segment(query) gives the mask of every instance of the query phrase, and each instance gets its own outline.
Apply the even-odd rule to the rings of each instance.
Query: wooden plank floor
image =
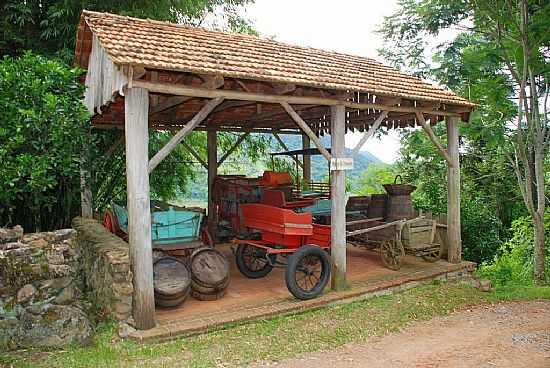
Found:
[[[249,279],[243,276],[236,267],[234,258],[228,245],[222,245],[217,248],[227,255],[231,265],[231,282],[226,295],[222,299],[215,301],[199,301],[190,297],[186,302],[177,308],[167,309],[157,308],[157,321],[162,324],[178,321],[192,321],[210,316],[212,318],[227,312],[239,310],[246,314],[246,310],[251,310],[269,305],[273,305],[280,302],[296,301],[287,290],[284,279],[284,269],[276,268],[267,277],[260,279]],[[386,268],[382,265],[379,255],[375,252],[349,246],[347,255],[348,263],[348,281],[352,288],[364,286],[377,282],[388,281],[406,276],[414,277],[420,270],[422,274],[428,273],[435,274],[447,271],[451,265],[443,260],[432,264],[426,262],[419,258],[411,256],[406,256],[403,266],[399,271],[393,271]]]

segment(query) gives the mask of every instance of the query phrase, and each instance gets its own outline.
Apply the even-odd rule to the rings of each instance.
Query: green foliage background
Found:
[[[0,158],[4,164],[0,168],[0,226],[22,225],[29,232],[70,226],[70,220],[80,212],[80,164],[90,170],[95,210],[99,213],[114,200],[124,200],[126,190],[124,144],[107,156],[114,143],[120,139],[121,132],[91,130],[88,114],[82,103],[83,85],[77,81],[82,72],[69,66],[72,61],[76,30],[82,9],[111,12],[126,15],[197,25],[206,25],[236,32],[256,33],[247,20],[241,16],[240,8],[253,0],[210,0],[112,1],[42,0],[18,1],[8,0],[0,3],[0,54],[5,56],[0,63]],[[182,195],[190,182],[203,173],[197,167],[195,159],[180,145],[172,154],[157,167],[151,176],[151,194],[154,199],[170,200]],[[269,144],[265,137],[250,136],[236,152],[236,158],[242,162],[253,162],[263,155]],[[150,156],[157,152],[172,135],[165,132],[150,132]],[[195,132],[185,140],[206,158],[206,138],[204,133]],[[236,134],[223,133],[218,136],[218,151],[225,152],[238,138]]]
[[[514,139],[514,121],[517,115],[517,88],[508,70],[505,56],[521,67],[523,61],[519,44],[507,39],[502,47],[495,40],[500,35],[494,29],[500,27],[511,35],[520,31],[515,23],[519,2],[452,0],[398,0],[398,12],[384,19],[379,31],[385,40],[384,47],[378,51],[384,58],[402,70],[433,80],[479,104],[467,123],[460,126],[461,179],[462,183],[462,233],[464,258],[480,262],[491,263],[496,255],[508,263],[518,251],[527,257],[527,244],[533,241],[532,228],[528,229],[527,213],[512,164],[509,157],[513,157]],[[419,208],[437,213],[446,212],[445,163],[422,131],[403,132],[401,156],[396,166],[418,189],[413,195],[415,205]],[[533,0],[528,2],[529,21],[528,32],[532,44],[530,68],[542,81],[547,83],[550,70],[550,34],[547,29],[550,22],[550,2]],[[446,140],[443,123],[433,129],[444,145]],[[532,268],[525,258],[515,264],[528,273]],[[437,36],[446,32],[448,41],[437,43]],[[531,230],[531,238],[525,236]],[[546,156],[546,165],[550,158]],[[544,83],[540,86],[544,91]]]
[[[79,204],[74,199],[79,196],[80,149],[85,143],[79,131],[86,125],[88,114],[81,102],[84,87],[76,81],[81,71],[67,68],[63,63],[26,52],[21,58],[4,57],[0,63],[0,225],[18,223],[29,229],[50,229],[65,225],[79,208]]]

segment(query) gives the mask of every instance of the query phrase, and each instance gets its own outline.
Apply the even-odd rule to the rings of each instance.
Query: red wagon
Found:
[[[331,266],[328,250],[330,246],[330,226],[313,224],[311,213],[296,213],[291,210],[263,204],[241,204],[243,225],[252,230],[251,234],[256,235],[254,239],[236,239],[232,242],[238,245],[236,252],[236,263],[241,273],[250,278],[261,278],[270,273],[275,265],[285,265],[285,279],[288,290],[298,299],[306,300],[314,298],[321,294],[328,282],[330,276]]]

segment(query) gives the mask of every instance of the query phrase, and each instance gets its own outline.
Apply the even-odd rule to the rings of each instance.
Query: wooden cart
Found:
[[[276,266],[285,266],[285,279],[288,290],[297,298],[303,300],[314,298],[321,294],[328,282],[331,270],[330,259],[328,253],[330,245],[330,226],[321,225],[312,223],[312,213],[296,213],[292,210],[263,204],[242,204],[241,208],[244,226],[251,230],[257,231],[257,239],[234,239],[233,243],[237,246],[235,253],[237,267],[244,276],[254,279],[265,277]]]
[[[151,201],[151,229],[152,249],[170,253],[177,256],[190,255],[193,250],[204,246],[213,247],[213,241],[204,223],[205,211],[199,208],[191,208],[181,207],[157,201]],[[110,231],[126,241],[128,240],[128,212],[123,203],[113,203],[110,209],[104,212],[103,225]]]
[[[349,242],[356,246],[379,250],[382,262],[387,267],[393,270],[400,270],[405,254],[410,254],[421,257],[428,262],[434,262],[440,259],[442,252],[441,241],[438,237],[437,232],[438,221],[421,217],[408,220],[405,219],[388,222],[383,222],[383,218],[360,219],[347,222],[347,237]]]

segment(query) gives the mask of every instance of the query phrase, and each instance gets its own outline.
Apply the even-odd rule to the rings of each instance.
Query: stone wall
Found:
[[[110,233],[96,220],[79,218],[75,218],[72,224],[77,233],[76,238],[76,250],[79,256],[85,293],[92,304],[97,308],[96,313],[105,318],[110,318],[121,321],[127,320],[131,317],[133,288],[128,244],[118,237]]]
[[[87,315],[90,306],[82,299],[82,283],[79,275],[78,256],[75,250],[75,230],[69,229],[24,235],[21,227],[17,226],[12,229],[0,229],[0,350],[27,346],[46,347],[63,346],[74,343],[86,343],[92,335],[92,328]]]

